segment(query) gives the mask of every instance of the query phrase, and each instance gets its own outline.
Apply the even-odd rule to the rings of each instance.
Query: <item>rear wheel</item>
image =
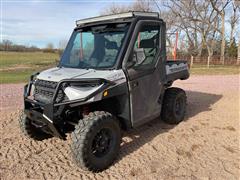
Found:
[[[114,116],[107,112],[102,112],[97,111],[87,115],[81,120],[79,122],[72,134],[72,151],[74,159],[81,168],[92,171],[96,172],[104,170],[112,164],[117,156],[119,151],[121,137],[120,128],[118,121],[114,117]]]
[[[170,89],[166,89],[163,101],[163,103],[161,115],[162,120],[170,124],[176,124],[182,121],[184,118],[186,110],[186,101],[187,99],[185,91],[179,88],[168,88]]]
[[[51,135],[45,133],[38,128],[33,125],[31,120],[28,118],[27,117],[24,113],[25,112],[22,112],[19,118],[19,122],[20,128],[24,135],[30,138],[35,140],[40,141],[44,139],[49,138]]]

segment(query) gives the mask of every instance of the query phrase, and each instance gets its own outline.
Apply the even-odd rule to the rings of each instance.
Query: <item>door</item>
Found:
[[[129,56],[126,63],[126,70],[128,82],[129,94],[131,113],[131,119],[133,127],[138,126],[146,122],[159,116],[161,111],[161,99],[160,97],[163,91],[163,86],[162,81],[161,72],[163,65],[163,61],[161,57],[161,49],[160,45],[161,33],[161,26],[160,22],[154,21],[140,21],[135,28],[133,37],[130,43],[130,48]],[[127,66],[130,64],[130,67]]]

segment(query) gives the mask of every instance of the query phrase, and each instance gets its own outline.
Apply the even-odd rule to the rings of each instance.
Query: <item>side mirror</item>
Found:
[[[142,64],[145,60],[146,58],[145,53],[143,48],[136,48],[135,50],[134,48],[134,53],[136,58],[136,62],[138,65]]]
[[[129,61],[127,63],[127,68],[131,68],[132,67],[136,64],[138,65],[142,64],[145,60],[146,58],[144,51],[144,49],[142,48],[136,48],[136,50],[135,48],[129,58]]]

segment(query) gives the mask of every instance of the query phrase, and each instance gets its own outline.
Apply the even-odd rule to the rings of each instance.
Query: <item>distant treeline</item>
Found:
[[[4,41],[0,42],[0,51],[6,51],[23,52],[37,52],[37,51],[53,53],[59,53],[59,50],[58,49],[54,49],[53,45],[50,43],[45,47],[47,48],[39,48],[35,46],[30,46],[14,44],[12,41],[8,40],[2,40]]]
[[[46,48],[39,48],[35,46],[29,46],[14,44],[12,41],[8,40],[3,40],[0,44],[0,51],[4,51],[23,52],[40,52],[38,51],[49,53],[58,53],[60,57],[61,56],[65,47],[66,42],[62,43],[60,42],[59,48],[54,48],[53,44],[51,43],[46,44]],[[230,45],[230,42],[226,40],[225,43],[225,53],[226,57],[230,57],[235,58],[238,56],[238,46],[234,37]],[[212,56],[218,57],[222,53],[220,52],[221,48],[221,40],[214,40],[216,41],[215,45],[212,50]],[[189,49],[187,50],[181,47],[177,48],[177,56],[179,57],[183,57],[190,58],[191,52]],[[207,57],[208,55],[208,51],[206,46],[204,46],[203,48],[202,46],[201,54],[198,55],[198,57]],[[167,48],[167,55],[171,57],[173,49],[168,47]]]
[[[23,45],[19,45],[15,44],[9,40],[3,40],[0,44],[0,51],[9,51],[24,52],[28,52],[41,51],[41,49],[35,46],[28,46],[30,47]]]

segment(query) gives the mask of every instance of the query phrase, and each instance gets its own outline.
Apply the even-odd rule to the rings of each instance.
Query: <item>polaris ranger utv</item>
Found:
[[[66,140],[66,133],[71,132],[72,152],[74,158],[80,167],[96,172],[104,170],[112,164],[119,151],[121,140],[121,131],[135,128],[160,116],[165,122],[173,124],[178,123],[184,119],[186,104],[186,94],[182,89],[169,87],[177,79],[186,80],[189,76],[187,61],[166,61],[165,33],[166,27],[165,22],[159,18],[158,13],[134,12],[129,12],[114,15],[102,16],[76,21],[76,26],[62,56],[58,66],[32,75],[29,82],[24,89],[24,111],[20,118],[20,127],[25,135],[36,140],[41,140],[45,138],[54,136]]]

